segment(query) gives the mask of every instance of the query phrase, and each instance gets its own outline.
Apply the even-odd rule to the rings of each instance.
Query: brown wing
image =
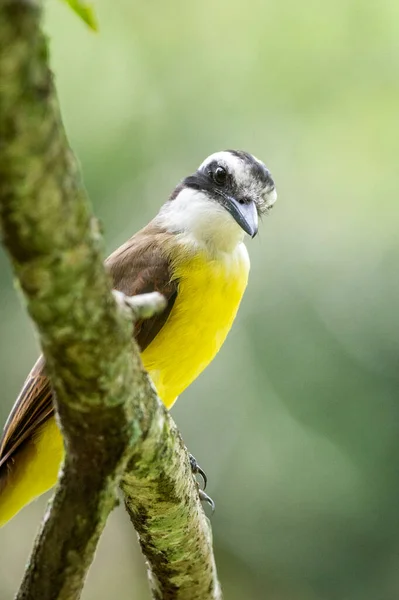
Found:
[[[130,296],[154,291],[158,291],[164,295],[167,301],[167,306],[163,312],[149,319],[137,321],[135,325],[135,336],[142,352],[151,343],[166,321],[173,307],[178,292],[178,281],[172,278],[171,270],[167,252],[168,245],[173,236],[158,228],[150,223],[147,227],[140,231],[112,254],[106,261],[106,265],[109,269],[114,283],[114,288]]]
[[[53,410],[51,398],[51,388],[50,383],[44,372],[44,358],[41,356],[36,363],[27,378],[9,416],[5,425],[3,435],[0,442],[0,470],[6,463],[11,464],[10,460],[13,456],[16,450],[25,440],[29,438],[36,429],[42,423],[49,417]]]
[[[163,312],[147,320],[138,321],[135,326],[135,336],[142,351],[151,343],[166,321],[171,311],[177,295],[178,281],[172,279],[170,265],[165,249],[171,239],[171,235],[150,224],[134,236],[118,249],[107,259],[106,264],[112,276],[115,288],[127,295],[133,295],[155,291],[161,292],[167,298],[167,306]],[[19,447],[31,437],[37,429],[53,412],[52,393],[50,383],[45,373],[44,357],[40,357],[26,380],[22,389],[7,420],[0,443],[0,481],[12,465],[13,460]]]

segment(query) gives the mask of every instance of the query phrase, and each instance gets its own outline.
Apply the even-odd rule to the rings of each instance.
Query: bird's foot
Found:
[[[166,301],[164,296],[158,292],[154,292],[130,296],[125,295],[124,293],[114,289],[113,294],[117,304],[123,308],[129,309],[133,314],[135,319],[146,319],[150,318],[155,314],[160,313],[166,308]]]
[[[193,475],[200,475],[203,481],[203,487],[201,490],[197,481],[198,487],[198,491],[201,502],[205,502],[210,505],[213,514],[215,510],[215,504],[211,497],[206,494],[204,490],[205,490],[207,483],[207,477],[203,469],[198,465],[197,461],[193,455],[189,454],[191,468]]]
[[[201,477],[203,481],[203,490],[207,489],[206,488],[207,482],[207,477],[205,473],[201,467],[200,467],[195,458],[192,454],[189,454],[190,463],[192,472],[195,475],[199,474]]]

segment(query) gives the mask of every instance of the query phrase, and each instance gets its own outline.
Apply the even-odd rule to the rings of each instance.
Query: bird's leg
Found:
[[[215,510],[215,504],[211,497],[206,494],[204,490],[205,490],[207,483],[207,477],[203,469],[198,465],[197,461],[193,455],[189,454],[190,463],[192,472],[194,476],[198,474],[200,475],[203,481],[203,487],[201,490],[197,481],[198,488],[198,492],[201,502],[205,502],[209,504],[211,508],[213,514]]]

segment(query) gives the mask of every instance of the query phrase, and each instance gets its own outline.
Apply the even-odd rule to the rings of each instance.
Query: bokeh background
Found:
[[[396,600],[399,596],[399,275],[398,214],[399,186],[399,3],[395,0],[337,0],[333,2],[254,0],[149,1],[141,2],[101,0],[96,4],[101,34],[91,34],[61,1],[48,2],[46,23],[67,131],[82,166],[95,211],[103,222],[107,251],[111,251],[150,219],[176,183],[213,151],[232,147],[250,151],[266,161],[276,180],[280,198],[271,216],[265,219],[258,237],[248,243],[252,264],[250,284],[231,335],[215,361],[179,400],[172,413],[188,446],[209,474],[209,491],[218,506],[212,521],[217,562],[227,600]],[[133,531],[122,507],[109,520],[83,594],[83,600],[149,599],[145,569]],[[7,258],[1,253],[0,419],[3,423],[25,377],[39,351],[33,328],[15,291]],[[0,532],[0,599],[9,600],[17,587],[47,499],[39,499]]]

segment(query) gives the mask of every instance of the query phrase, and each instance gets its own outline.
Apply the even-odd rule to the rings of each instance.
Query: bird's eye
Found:
[[[213,177],[214,181],[217,185],[224,185],[226,181],[227,177],[227,170],[220,166],[218,166],[213,173]]]

